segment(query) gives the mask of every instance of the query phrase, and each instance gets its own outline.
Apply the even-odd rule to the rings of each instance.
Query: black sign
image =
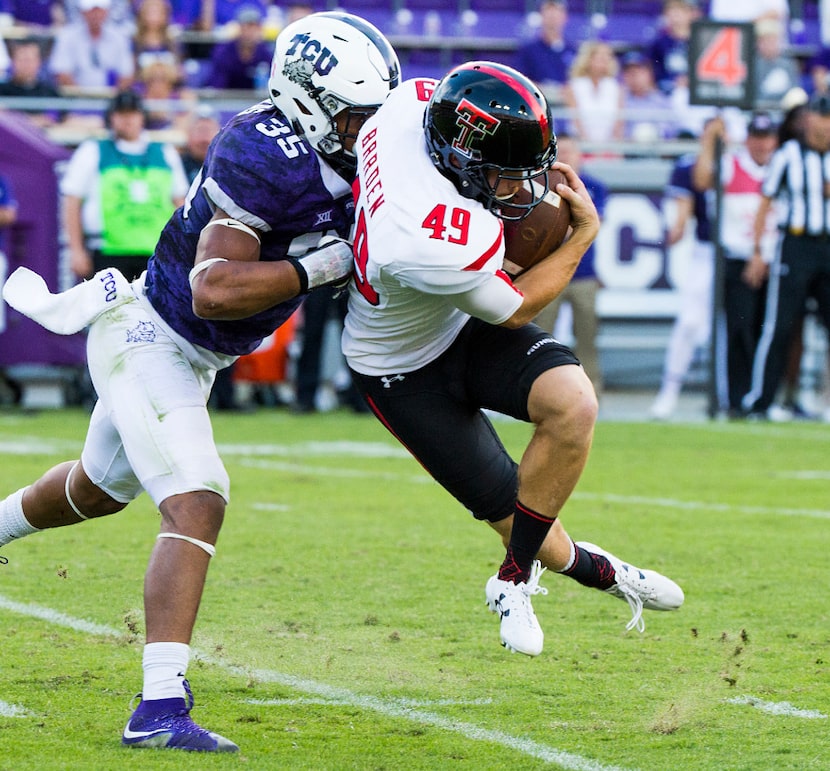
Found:
[[[754,26],[749,23],[735,23],[700,20],[693,23],[689,45],[689,78],[690,104],[723,107],[731,106],[746,110],[752,109],[755,101],[755,80],[754,71],[755,45]]]

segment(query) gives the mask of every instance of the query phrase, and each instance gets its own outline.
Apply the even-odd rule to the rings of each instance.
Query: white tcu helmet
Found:
[[[291,121],[295,131],[337,166],[344,164],[354,170],[356,161],[353,153],[344,148],[346,138],[355,137],[365,119],[376,111],[400,80],[400,65],[393,48],[380,31],[362,18],[343,12],[321,12],[308,15],[287,26],[277,37],[268,88],[271,101]],[[345,109],[349,110],[346,126],[343,132],[338,132],[334,117]]]

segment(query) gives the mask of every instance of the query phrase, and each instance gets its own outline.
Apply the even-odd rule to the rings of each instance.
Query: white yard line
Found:
[[[32,715],[24,707],[3,701],[0,701],[0,717],[26,717]]]
[[[684,510],[700,510],[757,515],[764,514],[811,517],[821,519],[830,519],[830,510],[757,506],[748,506],[698,501],[688,501],[670,498],[655,498],[644,496],[631,496],[601,493],[588,493],[576,491],[571,497],[575,499],[592,500],[608,503],[632,504]]]
[[[576,491],[572,494],[571,499],[677,509],[682,510],[699,510],[756,515],[800,516],[821,519],[830,519],[830,510],[768,506],[749,506],[659,497],[631,496],[603,493],[592,493]],[[355,478],[378,479],[409,482],[416,484],[433,483],[433,479],[426,474],[408,474],[308,465],[297,463],[269,460],[263,458],[253,459],[244,457],[236,462],[246,467],[335,478]]]
[[[405,700],[384,699],[359,694],[347,689],[271,670],[258,669],[254,670],[235,666],[194,651],[194,656],[210,664],[246,678],[254,678],[266,683],[276,683],[329,703],[338,703],[380,713],[385,717],[404,719],[462,735],[470,739],[498,744],[528,756],[556,764],[568,771],[625,771],[620,767],[604,764],[591,759],[501,731],[488,729],[472,723],[458,721],[433,712],[420,709]],[[76,618],[51,608],[29,603],[20,603],[0,595],[0,608],[77,631],[99,636],[118,637],[123,635],[122,630]]]
[[[770,702],[751,696],[746,695],[726,700],[729,704],[748,705],[760,710],[776,716],[792,717],[808,719],[827,719],[829,716],[816,710],[807,710],[798,708],[787,702]]]

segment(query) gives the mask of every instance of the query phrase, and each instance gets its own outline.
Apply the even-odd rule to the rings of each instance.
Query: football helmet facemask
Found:
[[[453,69],[438,83],[425,111],[424,124],[427,144],[431,159],[440,172],[452,181],[462,196],[477,200],[498,217],[508,220],[521,220],[542,201],[549,189],[547,171],[556,159],[557,149],[550,108],[543,94],[528,78],[510,67],[493,62],[480,61],[466,63]],[[522,180],[532,196],[527,203],[519,204],[497,198],[496,193],[500,180]],[[509,204],[509,215],[500,208]]]
[[[344,12],[321,12],[308,15],[287,26],[277,37],[268,85],[270,100],[291,122],[295,132],[302,136],[339,171],[354,174],[356,158],[352,150],[346,147],[347,140],[355,138],[364,121],[374,113],[400,81],[400,64],[392,47],[380,31],[363,19]],[[337,115],[344,113],[338,129]]]

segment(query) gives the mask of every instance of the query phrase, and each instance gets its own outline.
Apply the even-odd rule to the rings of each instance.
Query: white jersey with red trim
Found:
[[[436,359],[452,344],[471,315],[497,325],[511,317],[522,303],[522,296],[502,270],[504,247],[502,222],[476,201],[460,196],[454,185],[435,168],[428,154],[423,125],[424,111],[437,81],[421,78],[407,81],[392,92],[378,112],[364,125],[355,148],[358,158],[358,176],[354,186],[356,203],[355,249],[357,270],[350,288],[349,308],[342,338],[343,351],[351,367],[362,374],[378,376],[415,370]]]

